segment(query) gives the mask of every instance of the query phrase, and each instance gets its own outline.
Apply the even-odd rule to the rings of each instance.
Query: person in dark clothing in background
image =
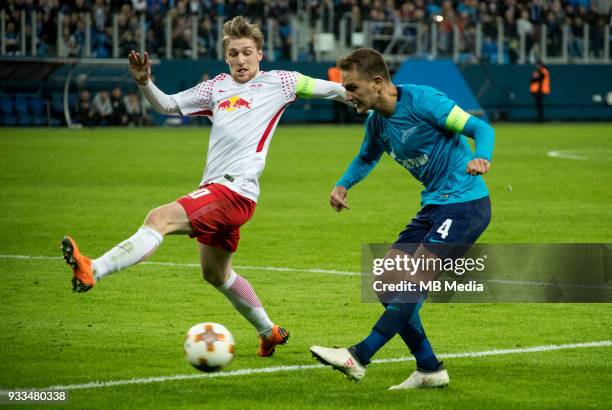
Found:
[[[126,107],[124,101],[122,92],[119,87],[115,87],[112,91],[111,98],[111,104],[113,109],[112,120],[112,125],[125,125],[128,123],[128,119]]]

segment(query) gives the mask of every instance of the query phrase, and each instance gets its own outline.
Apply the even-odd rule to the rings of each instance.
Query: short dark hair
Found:
[[[358,48],[337,60],[337,66],[342,70],[346,71],[354,69],[362,76],[372,79],[377,76],[381,76],[385,81],[390,81],[388,69],[384,61],[382,54],[375,50],[370,48]]]
[[[223,47],[226,52],[229,41],[233,39],[248,38],[253,40],[256,46],[257,50],[262,50],[264,41],[263,33],[261,31],[258,25],[252,23],[247,19],[241,16],[237,16],[223,24]]]

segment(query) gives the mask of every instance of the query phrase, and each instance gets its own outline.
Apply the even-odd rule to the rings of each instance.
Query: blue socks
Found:
[[[417,368],[425,372],[438,370],[441,364],[436,357],[430,344],[424,332],[416,332],[412,326],[408,326],[399,333],[403,340],[409,348],[416,360]]]
[[[371,357],[387,343],[398,332],[416,359],[417,366],[420,370],[429,371],[435,371],[440,367],[440,363],[437,359],[425,334],[422,326],[418,312],[422,303],[393,303],[386,305],[385,311],[381,316],[368,336],[362,341],[349,349],[353,355],[361,364],[366,365],[370,363]]]
[[[367,337],[361,342],[355,345],[349,349],[353,355],[359,362],[365,366],[370,363],[370,358],[390,340],[387,337],[380,333],[374,328],[368,337]]]

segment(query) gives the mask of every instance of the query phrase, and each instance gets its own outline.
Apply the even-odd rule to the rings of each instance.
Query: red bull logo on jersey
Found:
[[[218,110],[232,111],[237,109],[244,108],[251,109],[251,103],[244,99],[239,96],[234,96],[222,101],[218,105]]]

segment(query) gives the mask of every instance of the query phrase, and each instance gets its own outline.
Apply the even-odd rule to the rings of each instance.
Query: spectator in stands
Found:
[[[504,55],[504,62],[506,62],[506,57],[508,57],[509,62],[513,64],[517,62],[519,57],[519,52],[518,33],[517,22],[514,17],[514,12],[512,8],[508,8],[504,13],[504,36],[505,40]]]
[[[578,14],[572,19],[568,18],[566,22],[570,27],[568,49],[569,47],[569,57],[581,58],[583,55],[583,45],[584,23],[582,19]]]
[[[372,8],[370,11],[370,20],[375,23],[385,23],[384,12],[377,8]],[[385,40],[378,39],[373,41],[373,48],[379,52],[383,53],[389,41]],[[385,28],[379,25],[374,25],[372,31],[372,35],[377,35],[390,34],[388,28]]]
[[[21,12],[26,15],[26,54],[31,53],[31,33],[36,32],[39,42],[38,55],[83,57],[87,14],[92,20],[92,54],[96,57],[109,57],[112,49],[112,15],[117,13],[119,34],[120,55],[140,44],[139,17],[145,13],[147,22],[147,49],[154,55],[165,56],[165,17],[172,19],[172,42],[180,50],[173,57],[186,58],[191,56],[192,40],[184,38],[186,30],[193,30],[192,19],[198,17],[198,56],[205,58],[217,59],[216,17],[227,19],[239,14],[248,15],[265,26],[270,18],[276,19],[280,40],[276,50],[285,60],[291,57],[290,49],[293,42],[293,28],[289,23],[297,8],[294,0],[66,0],[0,0],[0,8],[5,9],[6,23],[5,39],[7,55],[21,54]],[[349,42],[351,33],[363,31],[363,20],[386,23],[389,28],[374,24],[372,34],[394,34],[393,26],[387,23],[424,23],[420,32],[428,31],[433,17],[441,16],[445,19],[440,26],[438,41],[441,51],[449,53],[453,50],[453,23],[459,24],[461,34],[459,40],[461,61],[473,61],[477,23],[481,23],[483,39],[489,36],[492,43],[496,43],[498,18],[502,20],[512,60],[516,58],[518,40],[522,34],[526,34],[526,52],[533,54],[540,41],[541,26],[546,25],[547,56],[562,56],[563,24],[570,24],[570,54],[581,59],[585,51],[596,57],[602,57],[604,53],[605,26],[610,23],[610,0],[352,0],[308,0],[300,3],[309,5],[311,27],[315,27],[317,19],[322,19],[323,31],[339,33],[339,23],[344,15],[350,14],[352,25],[345,41]],[[391,39],[374,39],[374,48],[384,51]],[[587,25],[591,28],[588,33],[589,50],[584,50],[583,32],[577,33]],[[313,54],[303,49],[300,58],[307,59]],[[414,36],[414,28],[405,30],[404,35]],[[37,12],[35,27],[32,27],[32,12]],[[58,21],[58,15],[63,15],[63,24]],[[414,53],[413,48],[400,51]],[[60,36],[58,42],[58,23]]]
[[[142,125],[142,115],[140,101],[138,96],[135,91],[130,91],[124,98],[124,104],[128,121],[128,125]]]
[[[128,30],[123,33],[122,38],[120,45],[120,55],[128,55],[131,50],[135,50],[140,49],[135,39],[132,31]]]
[[[443,19],[439,25],[439,35],[438,50],[445,54],[452,52],[454,43],[454,28],[458,23],[455,13],[450,7],[446,6],[446,8],[443,12],[445,13]],[[447,6],[450,2],[448,0],[443,3]]]
[[[211,59],[216,59],[217,53],[216,49],[217,45],[216,32],[213,26],[211,19],[207,17],[202,19],[200,24],[198,33],[198,37],[199,57]]]
[[[113,109],[108,90],[100,90],[95,96],[92,102],[92,108],[91,106],[93,121],[94,125],[108,125],[112,123]]]
[[[93,35],[92,42],[92,56],[98,58],[107,58],[111,57],[111,50],[112,46],[110,37],[108,33],[102,32],[98,32]]]
[[[127,109],[125,104],[122,91],[119,87],[115,87],[112,91],[111,95],[112,115],[112,124],[119,126],[127,125],[128,121]]]
[[[544,22],[545,15],[544,0],[532,0],[529,4],[528,11],[529,9],[529,18],[532,23],[538,25]]]
[[[15,55],[19,53],[19,35],[16,31],[16,26],[13,21],[9,21],[7,25],[5,36],[6,42],[6,51],[8,55]]]
[[[72,11],[83,16],[89,12],[89,4],[86,4],[85,0],[74,0],[72,8]]]
[[[291,52],[293,41],[293,37],[292,28],[288,16],[281,16],[278,21],[278,34],[280,38],[281,42],[281,60],[291,60]]]
[[[148,19],[151,20],[155,19],[156,16],[164,16],[168,13],[170,6],[168,0],[148,0],[147,3],[147,11],[146,9]]]
[[[521,12],[520,18],[518,19],[516,24],[517,28],[517,33],[519,36],[525,36],[525,48],[526,54],[529,54],[534,42],[534,28],[533,24],[529,19],[529,14],[528,10],[524,9]]]
[[[608,16],[608,21],[610,16],[609,15],[611,11],[612,6],[612,2],[609,1],[611,0],[591,0],[591,6],[596,13],[597,13],[601,16]]]
[[[550,93],[550,76],[548,71],[542,61],[538,61],[533,72],[532,73],[530,83],[530,92],[534,98],[539,122],[544,122],[545,119],[544,114],[544,97]]]
[[[147,31],[146,40],[146,46],[145,46],[147,50],[153,50],[150,55],[155,58],[160,57],[159,52],[160,46],[160,42],[153,28],[149,28]]]
[[[478,18],[478,4],[477,0],[465,0],[457,6],[457,12],[461,14],[466,13],[468,17],[471,22],[476,22]]]
[[[147,1],[145,0],[131,0],[132,5],[133,9],[136,13],[141,14],[146,12],[147,5]]]
[[[552,12],[548,12],[546,16],[547,36],[547,49],[548,55],[557,56],[561,55],[562,45],[562,35],[561,22],[558,18],[564,18],[561,16],[557,16]]]
[[[174,31],[176,32],[175,37],[173,43],[173,54],[175,58],[181,58],[190,57],[192,53],[191,47],[192,37],[192,32],[190,29],[186,29],[182,30],[178,29]]]
[[[605,28],[606,23],[603,17],[598,16],[595,21],[593,25],[590,29],[589,35],[589,39],[592,47],[593,54],[596,58],[600,58],[603,54],[605,42],[604,41],[606,33]]]
[[[54,0],[51,0],[47,2],[50,3],[49,7],[41,9],[41,25],[39,35],[39,41],[45,45],[46,51],[45,57],[57,57],[57,8],[53,7]]]
[[[78,121],[81,125],[86,126],[93,125],[93,113],[90,100],[90,95],[89,91],[85,90],[80,90],[79,97],[76,101],[75,110],[76,121]]]
[[[78,51],[76,56],[82,56],[85,48],[86,30],[86,24],[84,18],[78,18],[76,26],[76,30],[71,34],[71,38],[74,38]]]
[[[360,32],[362,31],[363,23],[362,10],[358,5],[354,4],[351,9],[351,13],[350,15],[352,26],[352,32]],[[347,33],[350,34],[352,33]]]
[[[57,53],[58,57],[67,57],[68,55],[68,41],[70,37],[70,31],[68,26],[64,25],[62,28],[62,32],[59,39]]]
[[[95,3],[92,9],[93,21],[96,31],[101,32],[105,32],[108,18],[108,14],[109,12],[104,0],[95,0]]]

